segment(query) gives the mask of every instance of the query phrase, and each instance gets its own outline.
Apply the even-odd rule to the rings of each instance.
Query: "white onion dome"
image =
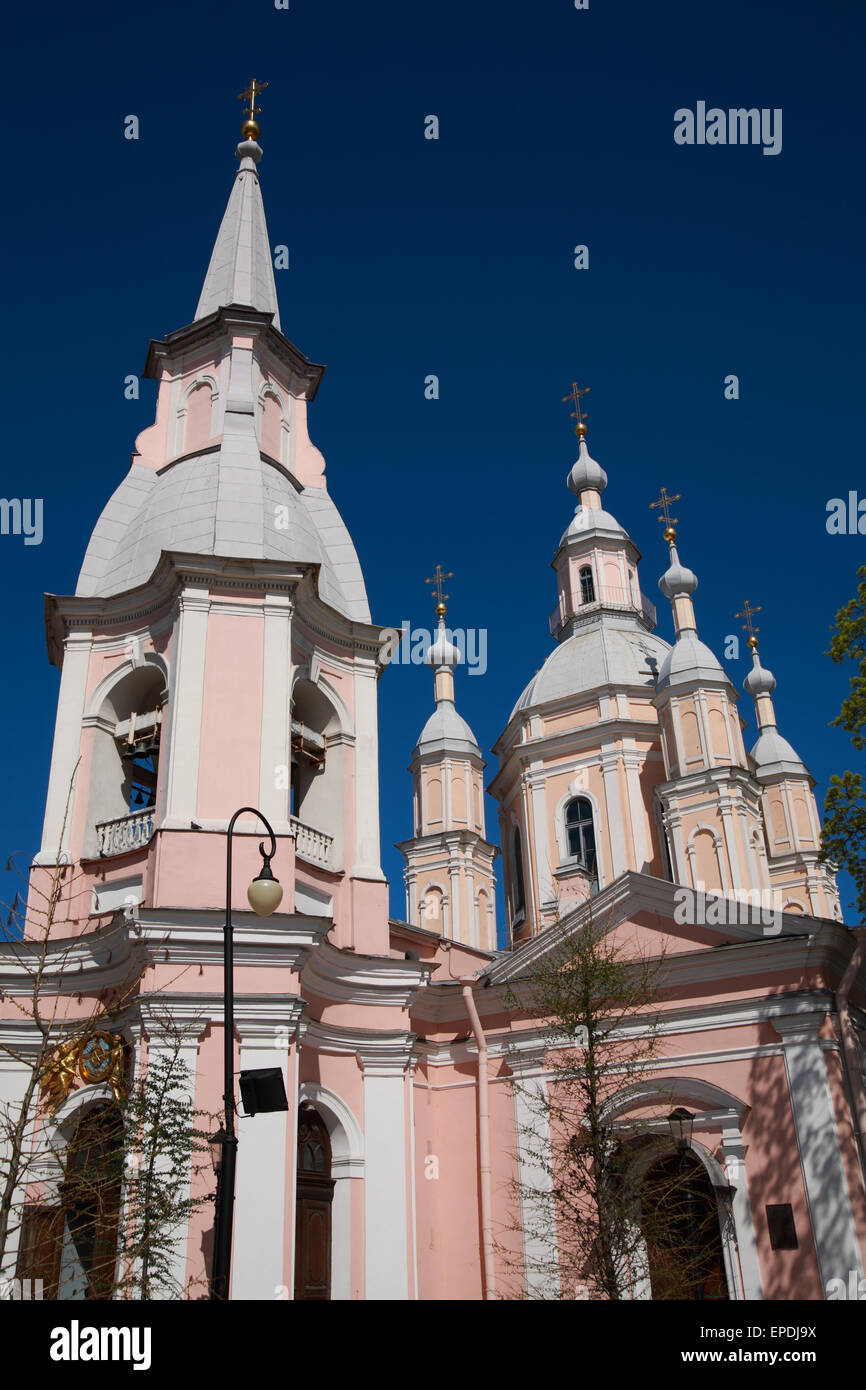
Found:
[[[669,600],[682,595],[692,595],[698,586],[698,579],[694,572],[681,564],[675,544],[670,544],[671,563],[668,569],[660,578],[658,587]]]
[[[771,671],[761,666],[757,650],[753,650],[753,665],[744,682],[744,690],[754,698],[761,695],[771,695],[776,687],[776,681]]]
[[[450,640],[444,621],[444,617],[440,617],[437,633],[434,641],[427,651],[425,658],[425,662],[434,669],[447,668],[452,669],[460,663],[461,659],[459,650]]]
[[[589,454],[585,438],[580,439],[579,456],[567,476],[567,485],[572,492],[579,496],[582,491],[591,489],[600,493],[606,488],[608,480],[605,471]]]

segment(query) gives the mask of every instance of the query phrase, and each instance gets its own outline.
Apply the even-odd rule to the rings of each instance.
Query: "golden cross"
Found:
[[[255,101],[260,92],[269,86],[269,82],[259,82],[253,78],[245,91],[238,95],[238,99],[249,103],[248,119],[253,120],[255,116],[262,108],[255,106]]]
[[[670,508],[672,504],[681,499],[681,494],[669,495],[665,487],[661,487],[659,499],[649,504],[650,509],[660,508],[662,513],[657,520],[665,522],[666,528],[671,528],[676,522],[678,518],[670,516]]]
[[[582,397],[590,392],[591,387],[580,388],[577,382],[573,382],[570,392],[562,399],[563,403],[571,402],[575,407],[574,411],[570,412],[570,418],[574,418],[577,422],[575,429],[576,434],[582,433],[582,424],[588,417],[582,410],[580,402]]]
[[[447,594],[443,594],[442,587],[444,581],[453,577],[453,572],[444,572],[438,562],[433,576],[425,580],[425,583],[435,585],[437,600],[437,608],[444,605],[444,601],[450,596]]]
[[[748,643],[753,649],[757,647],[757,634],[760,630],[759,627],[754,626],[752,621],[755,615],[761,611],[761,606],[753,607],[748,600],[745,600],[742,611],[734,615],[737,619],[742,618],[746,619],[742,629],[748,631],[749,635]]]

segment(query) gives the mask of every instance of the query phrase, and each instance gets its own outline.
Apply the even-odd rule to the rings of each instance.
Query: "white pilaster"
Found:
[[[639,774],[641,759],[632,739],[623,741],[631,744],[631,750],[626,752],[623,759],[626,775],[631,829],[634,847],[635,865],[638,872],[645,872],[651,860],[646,834],[643,798],[640,785]]]
[[[612,863],[612,878],[615,879],[627,870],[623,829],[623,808],[621,802],[618,778],[618,758],[612,753],[602,753],[602,770],[605,792],[606,814]]]
[[[210,605],[207,589],[202,586],[190,586],[180,595],[176,645],[171,667],[169,702],[169,761],[163,825],[186,828],[197,813],[197,803],[208,613]]]
[[[355,853],[352,873],[356,876],[379,879],[383,878],[380,860],[379,815],[379,790],[376,664],[374,660],[363,661],[358,657],[354,667],[355,724],[356,734],[354,762],[355,770]]]
[[[367,1300],[407,1300],[409,1296],[410,1233],[407,1220],[406,1125],[406,1076],[413,1038],[408,1033],[377,1054],[370,1052],[361,1053],[364,1081],[365,1197],[365,1296]]]
[[[722,1140],[718,1151],[725,1168],[728,1183],[734,1189],[731,1200],[739,1262],[743,1284],[742,1297],[748,1301],[763,1300],[763,1290],[754,1224],[750,1200],[745,1160],[747,1151],[738,1127],[723,1129]]]
[[[294,1272],[285,1269],[288,1197],[293,1187],[294,1150],[290,1140],[295,1121],[288,1110],[244,1116],[239,1109],[237,1126],[238,1144],[231,1292],[232,1300],[274,1300],[283,1285],[293,1284]],[[288,1099],[290,1097],[289,1052],[304,1003],[295,997],[275,1000],[267,1013],[237,1005],[235,1019],[240,1041],[240,1070],[280,1067]]]
[[[291,621],[294,604],[290,594],[268,594],[264,608],[264,637],[259,805],[278,834],[289,831],[290,801],[290,708],[292,673],[291,650]],[[279,779],[285,785],[277,786],[277,771],[281,767],[287,774]]]
[[[190,1114],[194,1105],[197,1062],[203,1020],[186,1026],[174,1020],[169,1028],[158,1014],[150,1011],[146,1002],[142,1002],[142,1020],[148,1035],[148,1067],[160,1057],[183,1064],[188,1072],[188,1079],[184,1088],[174,1087],[170,1093],[173,1098],[190,1104]],[[174,1288],[161,1287],[154,1290],[150,1296],[157,1300],[183,1299],[185,1290],[188,1253],[189,1218],[179,1224],[170,1237],[174,1242],[170,1257],[170,1275]],[[175,1180],[175,1196],[181,1203],[190,1197],[191,1171],[181,1172],[172,1170],[168,1154],[158,1154],[156,1163],[163,1176],[171,1175]]]
[[[805,1189],[822,1284],[826,1290],[831,1279],[841,1278],[847,1287],[850,1272],[854,1271],[859,1281],[863,1272],[824,1055],[819,1036],[823,1014],[814,1013],[773,1019],[773,1026],[783,1039],[786,1070]]]
[[[41,848],[36,863],[53,864],[58,862],[58,854],[68,856],[75,787],[70,790],[80,752],[82,719],[84,714],[92,635],[88,632],[70,634],[66,639],[60,686]]]
[[[525,1277],[527,1296],[536,1299],[557,1297],[559,1284],[556,1234],[551,1209],[552,1174],[550,1128],[546,1104],[546,1083],[543,1071],[544,1049],[539,1049],[519,1055],[509,1055],[509,1065],[515,1076],[513,1088]]]

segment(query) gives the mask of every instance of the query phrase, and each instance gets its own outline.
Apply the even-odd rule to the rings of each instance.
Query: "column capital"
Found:
[[[413,1033],[406,1033],[386,1035],[379,1039],[371,1039],[356,1048],[356,1055],[365,1076],[395,1076],[404,1074],[412,1064],[412,1052],[417,1035]]]
[[[824,1011],[783,1015],[770,1020],[774,1029],[782,1040],[785,1047],[816,1043],[820,1041],[820,1029],[827,1015]]]
[[[287,1048],[292,1040],[297,1037],[300,1023],[306,1008],[306,1001],[295,995],[278,995],[247,999],[236,999],[234,1013],[235,1027],[242,1043],[270,1040],[274,1047],[283,1045]]]

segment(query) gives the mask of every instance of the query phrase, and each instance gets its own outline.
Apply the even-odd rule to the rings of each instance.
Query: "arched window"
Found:
[[[514,923],[520,921],[525,915],[525,886],[521,837],[519,828],[515,826],[513,838],[514,904]]]
[[[588,564],[580,568],[579,573],[579,578],[581,597],[581,603],[584,604],[595,602],[595,587],[592,569]]]
[[[567,844],[569,857],[578,860],[589,872],[594,873],[596,866],[596,853],[592,805],[586,797],[578,797],[568,802],[565,812],[565,823]]]

